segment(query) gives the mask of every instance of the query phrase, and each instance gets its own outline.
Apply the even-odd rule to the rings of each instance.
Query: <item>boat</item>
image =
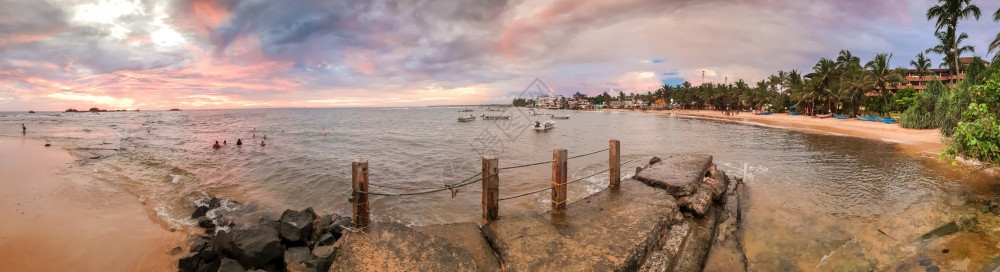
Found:
[[[182,111],[180,109],[174,108],[172,109],[168,110],[170,111]]]
[[[533,126],[533,128],[537,131],[545,131],[553,128],[555,124],[555,122],[551,120],[548,120],[543,122],[538,121],[537,120]]]
[[[481,117],[485,120],[507,120],[511,118],[511,116],[509,115],[505,115],[487,116],[485,115]]]
[[[762,112],[761,115],[770,115],[774,113],[771,111],[765,111],[767,112]]]
[[[834,117],[838,119],[847,119],[851,116],[847,115],[843,115],[833,114]]]
[[[881,118],[877,117],[869,116],[867,121],[878,122],[882,121],[881,120]]]
[[[471,112],[474,110],[466,108],[462,110],[459,110],[459,112]]]
[[[468,122],[476,120],[476,117],[470,114],[471,115],[460,117],[458,117],[458,121],[461,122]]]
[[[821,114],[819,115],[815,115],[815,117],[822,118],[828,118],[833,116],[833,114]]]
[[[570,115],[558,116],[552,115],[551,118],[554,119],[569,119],[570,117]]]
[[[888,118],[878,118],[879,120],[880,121],[887,124],[894,124],[898,121],[890,117]]]
[[[789,115],[797,116],[802,114],[800,113],[795,111],[791,111],[790,113],[789,111]]]
[[[36,113],[35,111],[28,111],[29,114]]]
[[[540,115],[536,110],[532,108],[533,109],[529,109],[528,114],[530,116],[535,116]]]

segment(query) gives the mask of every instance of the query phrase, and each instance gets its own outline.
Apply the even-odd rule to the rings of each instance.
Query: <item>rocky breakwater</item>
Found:
[[[311,207],[300,211],[286,209],[277,220],[266,217],[249,218],[244,212],[241,204],[216,198],[212,198],[198,202],[192,216],[205,231],[204,235],[193,237],[190,242],[189,254],[178,261],[178,271],[327,271],[332,263],[333,245],[350,227],[350,218],[339,216],[335,214],[318,216]]]
[[[335,215],[317,217],[312,210],[287,211],[277,220],[264,218],[243,223],[209,211],[195,213],[212,222],[198,225],[211,226],[206,235],[194,238],[191,255],[179,261],[181,271],[242,271],[247,268],[268,271],[746,271],[746,261],[741,244],[741,207],[748,197],[746,185],[716,169],[709,155],[674,155],[661,158],[654,158],[633,178],[567,205],[566,210],[512,214],[504,214],[502,205],[499,219],[482,224],[466,223],[410,227],[392,223],[375,222],[363,230],[349,227],[349,220]]]

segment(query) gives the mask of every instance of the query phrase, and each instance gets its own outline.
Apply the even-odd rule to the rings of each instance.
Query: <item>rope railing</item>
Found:
[[[483,188],[483,219],[487,221],[497,220],[498,216],[498,201],[503,200],[509,200],[549,190],[553,191],[553,210],[560,211],[566,210],[567,192],[568,184],[587,179],[603,173],[609,173],[609,188],[617,188],[621,180],[621,166],[634,162],[633,160],[620,164],[620,145],[618,140],[611,139],[608,148],[569,157],[565,149],[553,149],[553,159],[545,161],[505,167],[498,167],[498,158],[483,156],[482,161],[482,171],[457,182],[425,187],[417,186],[404,186],[388,184],[369,183],[368,160],[364,159],[357,159],[352,162],[352,186],[348,194],[353,208],[352,223],[359,228],[366,228],[369,223],[369,195],[378,196],[395,197],[431,194],[450,190],[453,198],[458,194],[458,189],[476,183],[481,183]],[[552,178],[551,187],[502,198],[499,197],[499,175],[501,171],[541,165],[552,164]],[[608,151],[608,169],[595,172],[567,182],[567,164],[568,160],[574,159],[601,153]],[[401,191],[399,192],[377,192],[369,189],[369,185],[377,187]]]
[[[500,198],[501,201],[513,199],[530,195],[550,190],[553,188],[551,187],[544,188],[529,192],[511,196],[503,197]],[[564,183],[558,185],[566,184],[570,184],[579,181],[590,178],[603,173],[610,171],[610,169],[606,169],[591,174],[584,177],[580,178]],[[624,165],[630,163],[635,162],[635,160],[631,160],[619,165]]]

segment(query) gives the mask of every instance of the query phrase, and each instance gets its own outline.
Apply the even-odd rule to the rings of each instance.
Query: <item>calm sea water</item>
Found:
[[[370,182],[400,186],[427,187],[456,182],[479,172],[482,155],[498,155],[501,167],[550,160],[553,148],[567,148],[570,156],[607,148],[609,139],[621,139],[623,161],[636,160],[625,167],[627,174],[653,156],[690,152],[712,154],[719,167],[731,175],[744,176],[753,196],[747,218],[745,247],[752,266],[759,269],[839,269],[848,264],[893,262],[920,249],[907,240],[969,208],[955,198],[970,194],[994,194],[1000,191],[990,177],[930,159],[907,154],[888,143],[845,137],[809,134],[768,127],[645,113],[555,111],[545,112],[572,116],[545,133],[533,131],[526,124],[548,117],[528,116],[526,109],[508,109],[504,113],[475,108],[471,115],[513,115],[509,121],[456,122],[459,108],[354,108],[346,109],[277,109],[162,111],[111,113],[0,113],[0,137],[21,137],[20,122],[28,125],[27,137],[42,139],[72,152],[79,162],[64,174],[121,188],[139,197],[164,227],[192,230],[188,217],[196,200],[205,196],[218,196],[256,205],[262,213],[279,213],[284,209],[316,208],[320,212],[349,213],[350,168],[352,159],[363,158],[370,160]],[[448,192],[406,197],[372,197],[372,212],[375,221],[395,221],[413,225],[471,221],[478,222],[481,210],[479,184],[462,188],[454,197]],[[501,171],[501,197],[549,186],[549,165]],[[548,192],[501,202],[501,213],[549,209]],[[569,161],[572,180],[607,168],[607,152]],[[606,173],[570,185],[570,201],[579,199],[606,186]],[[220,150],[212,149],[213,141],[228,142]],[[394,192],[390,189],[372,187],[371,191]],[[238,138],[244,141],[242,148],[234,145]],[[258,146],[266,135],[266,147]]]

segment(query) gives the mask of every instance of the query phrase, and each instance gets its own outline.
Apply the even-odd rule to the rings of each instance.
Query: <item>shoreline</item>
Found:
[[[946,146],[938,129],[911,129],[903,128],[896,124],[889,124],[852,119],[844,120],[833,118],[817,118],[809,116],[794,116],[785,114],[757,115],[742,111],[739,115],[725,116],[721,112],[709,110],[664,110],[660,111],[650,110],[604,109],[596,111],[619,112],[639,112],[663,115],[677,115],[688,117],[718,120],[777,128],[810,133],[839,136],[855,137],[895,144],[905,150],[922,155],[937,157]]]
[[[184,245],[187,234],[182,232],[171,232],[155,222],[137,198],[130,194],[110,187],[61,175],[62,171],[72,167],[76,159],[67,151],[57,147],[45,147],[43,141],[27,138],[0,137],[0,147],[6,155],[1,157],[4,190],[0,194],[0,214],[4,219],[0,223],[0,262],[13,271],[174,271],[180,253],[174,248]]]

